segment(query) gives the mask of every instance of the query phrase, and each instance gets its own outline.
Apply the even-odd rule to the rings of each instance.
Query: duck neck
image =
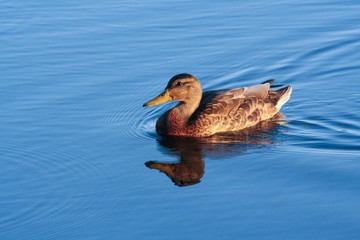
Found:
[[[179,102],[179,104],[175,106],[173,110],[179,115],[177,116],[181,116],[182,120],[182,124],[186,124],[190,118],[199,106],[201,99],[202,95],[196,97],[194,97],[190,100],[185,102]]]

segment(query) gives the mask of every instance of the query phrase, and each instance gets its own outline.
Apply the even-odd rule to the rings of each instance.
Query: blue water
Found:
[[[360,1],[161,1],[5,1],[0,1],[0,239],[284,239],[360,239],[360,13]],[[277,118],[241,134],[218,136],[205,140],[160,138],[155,131],[155,123],[158,116],[174,104],[170,103],[151,108],[142,108],[143,103],[160,93],[172,76],[183,72],[191,73],[200,80],[205,90],[249,86],[273,78],[279,83],[293,86],[292,96]],[[179,168],[174,176],[167,175],[151,168],[154,164]]]

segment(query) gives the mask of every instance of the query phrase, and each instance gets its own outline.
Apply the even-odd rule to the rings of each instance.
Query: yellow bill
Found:
[[[160,95],[153,99],[149,101],[144,104],[143,103],[143,107],[150,106],[155,106],[169,101],[173,100],[170,96],[168,90],[163,91]]]

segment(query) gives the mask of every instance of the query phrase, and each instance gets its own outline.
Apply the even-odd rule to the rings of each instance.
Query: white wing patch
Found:
[[[268,94],[269,88],[270,90],[270,84],[268,83],[264,83],[266,84],[262,84],[249,87],[245,87],[244,95],[246,98],[252,96],[254,96],[258,98],[258,99],[265,100]]]

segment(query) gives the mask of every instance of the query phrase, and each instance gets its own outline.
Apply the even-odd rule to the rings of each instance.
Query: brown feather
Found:
[[[193,105],[196,103],[188,102],[181,103],[161,116],[157,123],[157,131],[162,134],[171,135],[194,136],[204,137],[213,135],[220,132],[237,131],[253,126],[262,121],[270,118],[276,114],[284,103],[289,99],[291,92],[291,87],[289,86],[276,91],[269,90],[270,84],[274,81],[269,81],[263,84],[245,88],[229,89],[202,92],[201,101],[198,97],[198,105]],[[183,81],[181,77],[173,77],[168,84],[169,89],[175,89],[177,93],[172,96],[186,96],[186,92],[179,92],[179,88],[175,88],[174,84],[179,81]],[[200,85],[197,79],[192,82],[188,75],[185,75],[187,80],[186,84],[191,86],[192,83]],[[187,117],[181,114],[188,113],[190,108],[195,110]],[[186,99],[195,99],[196,92],[193,91],[190,98],[181,98]],[[201,84],[199,88],[201,92]]]

